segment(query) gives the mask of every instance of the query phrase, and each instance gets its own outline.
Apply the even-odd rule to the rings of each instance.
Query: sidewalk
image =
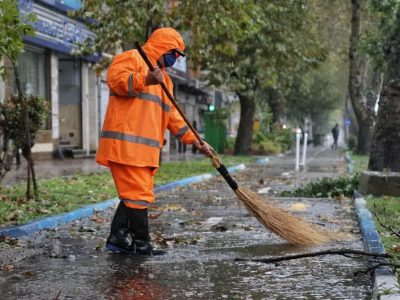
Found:
[[[71,175],[77,173],[82,173],[86,174],[88,173],[108,171],[108,168],[102,166],[96,163],[94,156],[93,158],[79,158],[73,159],[69,158],[63,159],[37,160],[35,162],[35,170],[38,179]],[[12,169],[6,175],[2,183],[4,185],[9,185],[26,179],[27,167],[26,159],[21,158],[21,166],[12,165]],[[198,154],[193,154],[189,151],[185,153],[176,153],[169,155],[162,154],[162,162],[175,161],[187,161],[201,159],[205,156]]]
[[[168,250],[165,256],[141,258],[107,254],[102,251],[114,209],[99,212],[91,218],[80,220],[56,230],[41,232],[30,237],[18,240],[17,245],[4,246],[0,251],[1,263],[12,265],[10,272],[1,271],[0,288],[4,291],[2,299],[54,299],[60,292],[60,298],[99,299],[266,299],[369,299],[371,291],[370,275],[361,274],[354,277],[354,271],[366,270],[368,261],[351,259],[341,256],[325,256],[296,260],[269,265],[260,263],[236,262],[235,258],[256,258],[277,255],[283,255],[336,248],[362,249],[361,239],[351,200],[288,198],[274,198],[274,203],[326,228],[340,231],[348,239],[322,246],[309,248],[291,246],[266,230],[246,211],[222,178],[216,177],[211,180],[166,192],[157,193],[157,203],[164,211],[161,216],[150,221],[153,243]],[[327,176],[335,176],[346,171],[342,153],[329,150],[314,149],[308,167],[309,172],[293,173],[294,162],[291,156],[272,158],[267,166],[253,165],[233,176],[239,184],[263,193],[266,199],[281,190],[295,187],[310,180]]]

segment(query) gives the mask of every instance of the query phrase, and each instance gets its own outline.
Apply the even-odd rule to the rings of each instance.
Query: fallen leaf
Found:
[[[26,277],[32,277],[33,276],[33,272],[29,271],[25,271],[27,272],[22,272],[22,276],[23,275]]]
[[[303,203],[302,203],[298,202],[300,203],[295,203],[290,206],[290,210],[295,211],[302,211],[306,210],[306,205]]]
[[[38,214],[39,213],[46,214],[51,214],[51,211],[47,209],[43,208],[41,208],[37,209]]]
[[[81,226],[78,231],[81,232],[96,232],[96,229],[89,227]]]
[[[106,241],[104,240],[100,240],[97,245],[95,249],[98,251],[102,251],[104,249]]]
[[[177,204],[168,204],[163,207],[164,212],[165,211],[177,211],[184,212],[186,211],[181,205]]]
[[[254,230],[254,227],[248,225],[244,225],[243,228],[245,231],[250,231]]]
[[[153,220],[159,218],[162,214],[163,213],[161,210],[161,212],[157,214],[153,214],[149,213],[148,218]]]
[[[194,210],[192,213],[193,216],[200,217],[202,216],[202,212],[199,210]]]
[[[91,218],[91,220],[97,223],[103,223],[108,221],[108,219],[106,218],[101,217],[96,214],[94,214]]]
[[[349,199],[342,194],[339,195],[338,194],[335,198],[336,200],[341,201],[343,201]]]
[[[12,271],[15,267],[14,265],[8,264],[3,264],[1,265],[0,266],[0,270],[2,270],[8,272]]]
[[[396,245],[393,245],[392,247],[392,251],[395,253],[400,253],[400,244]]]
[[[270,192],[271,191],[271,187],[265,187],[260,189],[256,192],[260,194],[265,194]]]

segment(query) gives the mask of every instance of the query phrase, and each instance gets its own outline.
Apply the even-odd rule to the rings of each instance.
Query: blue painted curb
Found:
[[[365,199],[361,197],[355,199],[355,205],[357,213],[357,217],[360,227],[363,238],[364,246],[365,250],[369,252],[380,253],[386,253],[380,239],[380,237],[375,227],[371,214],[367,208]]]
[[[109,200],[99,203],[91,205],[85,206],[76,210],[69,212],[56,215],[32,221],[26,224],[12,227],[8,227],[0,229],[0,236],[6,236],[19,237],[29,235],[35,232],[43,229],[54,228],[71,222],[78,219],[91,216],[96,211],[103,210],[114,205],[119,202],[119,198],[114,198]]]
[[[261,158],[257,160],[256,161],[257,164],[264,165],[268,163],[269,162],[269,158],[267,157],[263,158]]]
[[[385,250],[375,226],[371,212],[368,210],[366,201],[360,193],[354,190],[354,200],[357,217],[363,239],[364,249],[365,251],[373,253],[385,253]],[[373,276],[373,291],[374,299],[385,300],[400,300],[399,284],[391,269],[386,266],[381,266],[374,271]],[[349,153],[350,152],[346,152],[345,157],[348,165],[348,173],[353,174],[353,162]],[[382,261],[388,261],[384,258],[381,258]],[[386,294],[387,290],[391,292]]]
[[[100,203],[95,204],[82,207],[73,211],[52,216],[32,221],[22,225],[6,227],[0,229],[0,236],[4,236],[19,237],[29,235],[40,230],[54,228],[64,225],[78,219],[91,216],[96,211],[101,211],[113,206],[119,202],[119,198],[114,198]],[[157,193],[188,185],[191,184],[200,182],[204,180],[209,179],[217,175],[219,173],[209,173],[190,177],[179,180],[154,188],[154,192]],[[233,173],[247,168],[243,163],[238,165],[227,168],[230,173]],[[261,165],[266,162],[260,162]]]

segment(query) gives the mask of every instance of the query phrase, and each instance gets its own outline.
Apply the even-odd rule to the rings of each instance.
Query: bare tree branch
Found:
[[[400,238],[400,232],[395,231],[390,225],[387,225],[382,222],[379,217],[377,213],[376,212],[372,212],[372,213],[377,220],[380,225],[381,226],[389,231],[394,235],[399,238]],[[385,205],[383,206],[384,210],[385,214],[384,215],[386,220],[386,207]],[[375,208],[375,204],[374,202],[374,206]]]
[[[273,263],[290,260],[304,258],[309,257],[313,257],[325,255],[342,255],[351,258],[356,258],[347,256],[352,254],[356,255],[376,257],[390,258],[391,256],[385,253],[373,253],[367,252],[360,250],[348,249],[344,248],[342,249],[333,249],[321,251],[293,255],[273,257],[272,258],[256,259],[248,259],[236,258],[235,261],[245,261],[254,262],[269,263]]]
[[[396,272],[396,269],[399,268],[400,268],[400,265],[389,263],[391,262],[380,262],[382,263],[378,263],[370,267],[365,270],[361,270],[354,272],[354,276],[356,276],[360,274],[367,274],[372,271],[374,271],[378,268],[384,266],[388,266],[394,268],[394,272]]]

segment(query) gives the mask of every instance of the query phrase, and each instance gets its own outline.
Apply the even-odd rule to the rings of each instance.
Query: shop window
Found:
[[[28,48],[20,56],[18,61],[19,65],[19,70],[21,82],[23,90],[26,95],[38,95],[46,99],[46,83],[47,79],[46,72],[46,60],[45,53],[42,51]],[[50,120],[49,116],[42,126],[42,129],[50,129]],[[17,93],[17,88],[14,82],[14,92]]]

